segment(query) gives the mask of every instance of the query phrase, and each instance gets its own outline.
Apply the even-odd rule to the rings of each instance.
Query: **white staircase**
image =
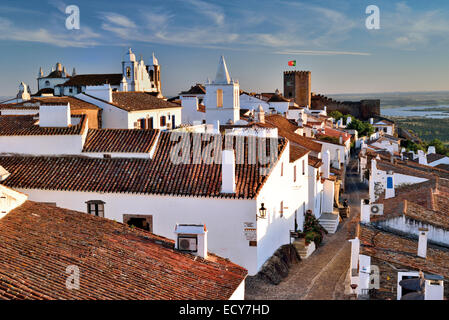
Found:
[[[339,223],[339,217],[338,213],[323,213],[318,220],[321,225],[327,230],[329,234],[334,234],[337,230]]]
[[[313,241],[308,245],[306,246],[303,238],[299,239],[296,239],[293,244],[301,258],[302,259],[307,259],[315,250],[316,249],[315,244]]]

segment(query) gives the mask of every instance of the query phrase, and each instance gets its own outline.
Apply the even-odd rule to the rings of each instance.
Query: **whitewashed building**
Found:
[[[248,269],[250,275],[254,275],[268,258],[282,245],[290,243],[290,230],[294,230],[307,205],[307,174],[301,166],[307,166],[307,154],[301,154],[291,157],[289,143],[282,139],[262,139],[260,145],[274,145],[275,152],[268,153],[272,158],[246,157],[244,161],[241,152],[248,153],[249,137],[243,137],[245,148],[234,147],[235,152],[218,150],[214,155],[217,164],[206,164],[201,162],[201,154],[207,159],[207,153],[201,153],[192,148],[180,158],[181,163],[172,162],[180,155],[175,151],[189,141],[192,145],[204,138],[203,147],[208,147],[208,139],[214,146],[222,136],[161,132],[151,139],[148,158],[129,156],[141,152],[135,151],[127,153],[126,158],[118,157],[112,146],[120,135],[115,134],[109,139],[100,135],[96,141],[105,141],[103,148],[97,149],[97,153],[110,153],[107,158],[93,157],[95,143],[87,144],[94,149],[85,149],[87,157],[50,157],[4,156],[0,158],[0,165],[12,173],[3,183],[29,195],[30,200],[53,203],[61,207],[84,212],[135,225],[169,238],[174,239],[173,227],[177,224],[205,224],[209,232],[208,243],[210,250]],[[136,145],[147,140],[132,139]],[[189,139],[177,143],[176,137]],[[255,164],[248,164],[249,159],[255,159]],[[199,164],[188,163],[200,159]],[[226,162],[220,163],[225,154]]]
[[[173,129],[177,127],[181,124],[182,114],[182,106],[156,97],[149,93],[145,92],[121,92],[113,91],[110,84],[99,86],[88,86],[84,92],[75,97],[79,99],[97,106],[102,109],[102,127],[116,129]]]

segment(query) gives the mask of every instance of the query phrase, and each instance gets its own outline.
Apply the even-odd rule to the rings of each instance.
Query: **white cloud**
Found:
[[[103,18],[109,23],[113,24],[117,26],[128,28],[135,28],[136,26],[134,22],[125,16],[115,13],[103,13]]]
[[[216,5],[199,0],[184,0],[184,2],[191,4],[195,9],[195,11],[204,16],[212,20],[216,25],[220,26],[224,25],[225,21],[225,15],[222,8]]]
[[[61,28],[61,32],[50,31],[50,30],[44,28],[34,29],[26,29],[18,26],[8,19],[0,17],[0,28],[2,31],[0,34],[0,40],[20,41],[29,42],[35,42],[49,44],[61,47],[85,47],[94,46],[99,44],[95,39],[100,38],[100,35],[94,32],[88,27],[84,26],[79,30],[66,30],[65,28]]]
[[[387,44],[394,47],[410,50],[416,49],[426,45],[434,45],[448,41],[449,27],[449,21],[444,13],[436,10],[420,11],[415,11],[404,2],[401,2],[396,5],[395,11],[391,12],[386,12],[381,18],[381,28],[383,34],[387,36],[389,40]]]

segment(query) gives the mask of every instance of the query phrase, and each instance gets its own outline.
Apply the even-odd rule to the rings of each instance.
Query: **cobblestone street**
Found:
[[[356,162],[352,160],[348,167],[346,179],[346,193],[342,195],[342,198],[347,198],[350,204],[351,210],[351,216],[340,223],[338,230],[335,234],[325,236],[323,243],[308,259],[303,260],[291,268],[288,276],[278,285],[272,285],[252,277],[247,279],[246,290],[246,299],[253,300],[263,299],[282,300],[301,300],[305,299],[322,300],[334,300],[349,299],[349,296],[345,295],[345,281],[349,267],[350,255],[350,247],[348,229],[353,227],[349,220],[357,218],[359,215],[361,197],[365,197],[366,193],[358,181],[358,176],[356,172]]]

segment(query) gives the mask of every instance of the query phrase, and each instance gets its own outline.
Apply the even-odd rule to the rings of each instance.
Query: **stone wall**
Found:
[[[380,100],[362,100],[357,102],[351,101],[339,101],[332,99],[320,94],[312,94],[311,99],[311,109],[316,110],[322,110],[326,106],[328,112],[335,111],[339,111],[345,114],[350,114],[360,119],[367,120],[372,117],[376,117],[380,116]]]
[[[375,291],[375,293],[370,296],[370,300],[397,300],[397,290],[398,272],[411,272],[419,270],[412,270],[403,266],[396,264],[386,262],[372,257],[371,260],[371,265],[376,265],[379,267],[380,277],[380,289]],[[449,281],[445,280],[444,283],[444,296],[446,300],[449,299]]]

